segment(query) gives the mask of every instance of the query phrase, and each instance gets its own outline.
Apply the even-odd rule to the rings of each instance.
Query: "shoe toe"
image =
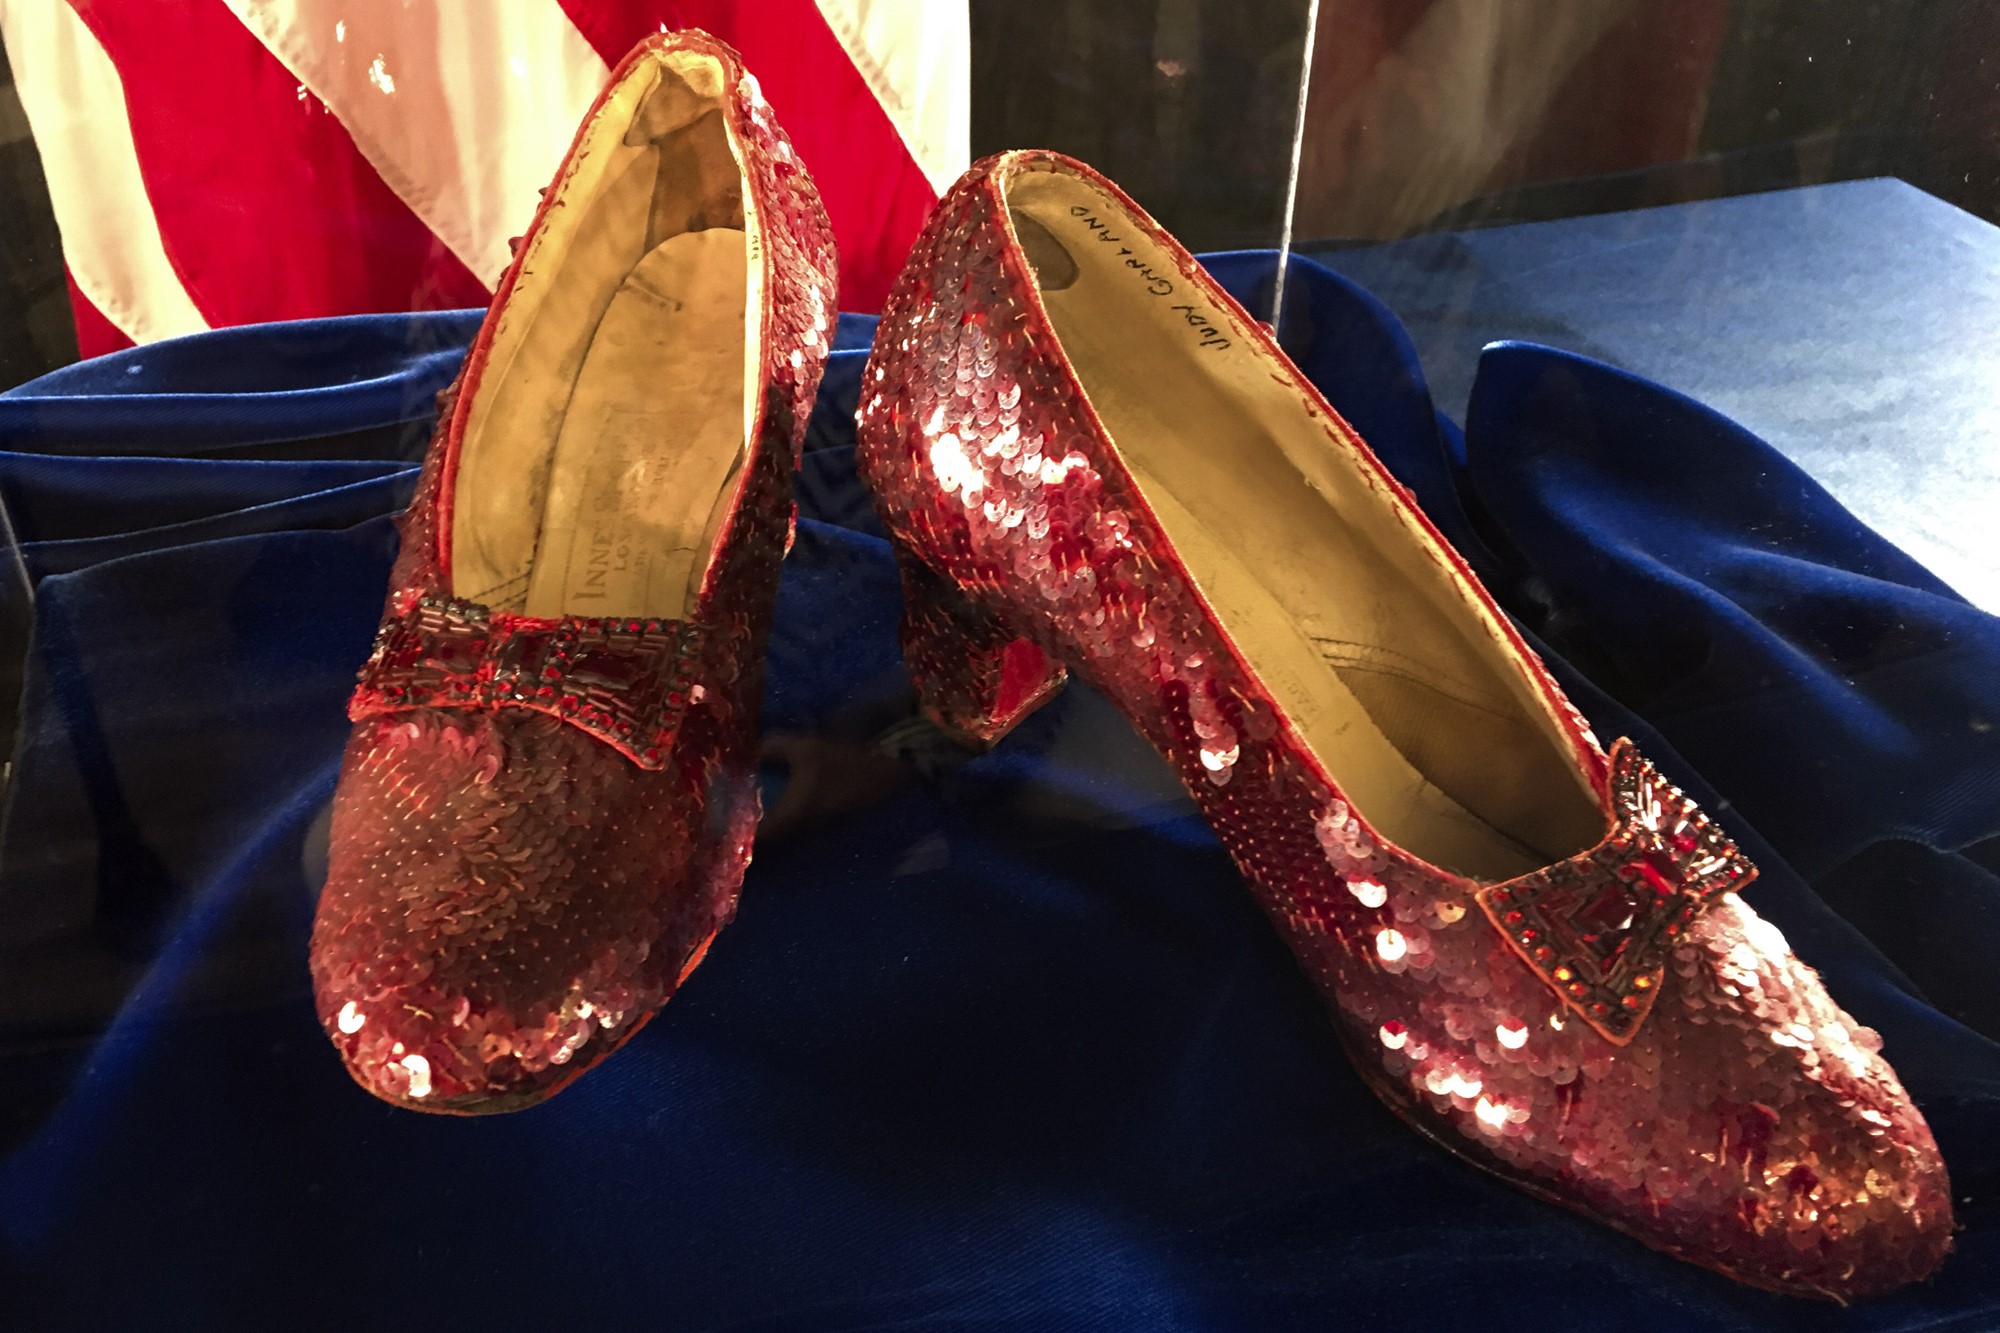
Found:
[[[320,1019],[353,1078],[376,1097],[411,1109],[468,1114],[514,1110],[539,1102],[610,1052],[644,1018],[606,1010],[601,1016],[585,1001],[545,1008],[541,1014],[524,1013],[484,997],[476,1008],[472,995],[493,993],[489,977],[423,975],[405,958],[354,973],[350,987],[323,989],[319,997]]]
[[[733,833],[742,820],[703,809],[710,794],[687,787],[673,770],[643,771],[584,733],[536,712],[468,713],[419,709],[357,725],[335,802],[329,876],[316,919],[311,956],[318,1017],[356,1080],[379,1097],[415,1109],[464,1113],[515,1109],[543,1099],[621,1044],[669,997],[690,955],[728,918],[741,865]]]
[[[1877,1111],[1878,1118],[1891,1121],[1886,1128],[1872,1121],[1848,1131],[1867,1137],[1871,1148],[1822,1156],[1818,1182],[1801,1173],[1788,1199],[1792,1218],[1808,1218],[1818,1209],[1817,1231],[1786,1233],[1812,1262],[1800,1262],[1793,1270],[1794,1278],[1824,1296],[1843,1301],[1872,1297],[1929,1277],[1945,1259],[1952,1246],[1953,1219],[1947,1175],[1926,1127],[1913,1112],[1895,1115]],[[1884,1131],[1880,1140],[1869,1137],[1878,1127]]]
[[[1781,1285],[1843,1301],[1878,1294],[1930,1276],[1950,1250],[1953,1219],[1947,1173],[1928,1126],[1880,1051],[1881,1038],[1834,1004],[1817,974],[1793,956],[1780,931],[1734,898],[1711,915],[1681,955],[1686,994],[1715,1036],[1734,1036],[1723,1045],[1733,1063],[1718,1068],[1715,1184],[1736,1186],[1735,1230],[1719,1232],[1722,1255],[1761,1255],[1758,1270]]]
[[[1654,1008],[1628,1044],[1617,1045],[1590,1029],[1492,936],[1482,919],[1456,912],[1399,930],[1421,987],[1367,991],[1358,977],[1343,988],[1341,1011],[1359,1067],[1392,1106],[1433,1137],[1531,1192],[1590,1216],[1670,1254],[1771,1291],[1843,1301],[1883,1292],[1929,1276],[1949,1251],[1953,1224],[1948,1181],[1930,1130],[1880,1052],[1880,1039],[1833,1003],[1817,975],[1794,957],[1780,932],[1728,893],[1692,925],[1672,951]]]
[[[1640,1043],[1605,1072],[1605,1089],[1618,1088],[1627,1069],[1659,1070],[1631,1104],[1660,1119],[1649,1132],[1655,1146],[1636,1179],[1609,1157],[1597,1185],[1623,1227],[1683,1256],[1759,1286],[1841,1301],[1877,1294],[1928,1277],[1950,1249],[1953,1222],[1947,1174],[1928,1127],[1880,1052],[1881,1039],[1835,1005],[1816,974],[1793,956],[1781,933],[1732,895],[1698,924],[1675,956],[1674,976]]]

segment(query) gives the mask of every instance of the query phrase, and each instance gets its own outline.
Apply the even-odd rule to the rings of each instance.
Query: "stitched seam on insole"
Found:
[[[1403,680],[1478,712],[1508,722],[1522,722],[1517,713],[1503,705],[1496,705],[1484,696],[1470,696],[1467,687],[1456,681],[1446,682],[1456,689],[1446,689],[1433,678],[1416,674],[1412,669],[1339,652],[1340,648],[1351,648],[1367,653],[1392,652],[1350,641],[1309,636],[1314,643],[1322,647],[1322,659],[1336,669],[1358,670]]]
[[[1440,787],[1413,765],[1410,771],[1418,777],[1418,790],[1433,793],[1437,799],[1448,804],[1451,810],[1467,822],[1489,831],[1497,841],[1526,858],[1533,860],[1545,859],[1545,854],[1486,819]],[[1361,814],[1366,818],[1366,810]]]
[[[1438,667],[1431,661],[1373,640],[1353,640],[1334,635],[1312,633],[1308,625],[1307,634],[1313,641],[1331,647],[1348,647],[1374,658],[1394,663],[1424,675],[1426,679],[1440,675]],[[1450,676],[1441,676],[1445,681],[1474,700],[1478,700],[1498,708],[1507,708],[1507,702],[1461,678]]]
[[[471,592],[464,595],[464,600],[483,605],[491,605],[498,601],[509,600],[524,595],[530,575],[523,573],[482,590]]]

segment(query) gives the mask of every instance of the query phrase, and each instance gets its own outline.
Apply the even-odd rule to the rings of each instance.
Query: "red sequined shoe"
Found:
[[[932,217],[893,293],[864,382],[859,461],[903,564],[907,667],[936,720],[971,741],[993,742],[1076,672],[1106,693],[1174,766],[1328,1003],[1362,1077],[1411,1126],[1477,1165],[1676,1255],[1779,1292],[1848,1299],[1924,1277],[1950,1247],[1947,1179],[1929,1131],[1867,1030],[1837,1007],[1780,935],[1737,896],[1756,872],[1727,836],[1623,740],[1604,753],[1535,655],[1400,486],[1247,314],[1117,188],[1078,162],[1035,151],[990,158],[962,178]]]
[[[827,220],[812,183],[735,52],[702,33],[650,38],[624,60],[582,125],[502,284],[444,412],[408,515],[380,634],[349,709],[355,723],[334,803],[330,867],[310,946],[319,1017],[356,1079],[379,1097],[416,1109],[466,1113],[511,1110],[544,1098],[625,1042],[670,996],[733,912],[757,817],[754,738],[767,631],[793,512],[792,473],[835,323],[835,258]]]

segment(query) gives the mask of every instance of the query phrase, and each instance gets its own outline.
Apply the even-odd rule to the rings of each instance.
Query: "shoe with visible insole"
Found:
[[[585,120],[500,288],[444,410],[408,515],[380,635],[349,709],[355,723],[334,802],[329,875],[314,927],[310,959],[319,1017],[356,1080],[380,1097],[416,1109],[465,1113],[508,1110],[541,1100],[623,1043],[667,1000],[732,914],[756,823],[755,732],[766,637],[793,514],[792,474],[834,327],[836,257],[815,187],[734,52],[702,33],[653,37],[626,58]]]
[[[1678,1256],[1774,1290],[1846,1300],[1926,1276],[1950,1247],[1948,1180],[1927,1126],[1878,1052],[1879,1039],[1848,1016],[1738,893],[1756,873],[1726,835],[1622,740],[1606,752],[1472,574],[1365,446],[1244,311],[1114,185],[1072,160],[1033,151],[989,159],[962,178],[930,220],[890,298],[863,383],[858,460],[903,566],[907,666],[933,717],[966,740],[991,744],[1076,672],[1107,694],[1178,771],[1285,939],[1328,1000],[1338,1034],[1367,1084],[1406,1122],[1466,1160]]]

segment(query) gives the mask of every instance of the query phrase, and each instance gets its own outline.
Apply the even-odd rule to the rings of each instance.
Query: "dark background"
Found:
[[[1672,4],[1607,2],[1608,29],[1570,70],[1506,70],[1519,81],[1558,80],[1551,103],[1486,179],[1451,208],[1366,237],[1371,240],[1430,229],[1565,216],[1878,175],[1895,175],[1991,221],[2000,216],[2000,7],[1989,0],[1677,0]],[[973,0],[973,155],[1015,146],[1053,146],[1083,158],[1114,177],[1196,250],[1275,243],[1281,224],[1306,6],[1302,0]],[[1414,28],[1441,0],[1322,0],[1302,195],[1343,190],[1343,179],[1313,177],[1311,162],[1353,86],[1407,49]],[[1438,83],[1400,101],[1386,95],[1358,133],[1381,137],[1390,118],[1426,114],[1465,90]],[[1599,0],[1524,0],[1516,12],[1551,11]],[[1307,224],[1310,202],[1301,198],[1302,239],[1337,239]],[[1415,176],[1434,164],[1405,158],[1390,169]],[[1423,85],[1426,71],[1414,68],[1400,82]]]
[[[1453,0],[1323,0],[1298,220],[1301,242],[1347,241],[1622,209],[1876,175],[1895,175],[1991,221],[2000,211],[2000,4],[1979,0],[1528,0],[1501,12],[1532,29],[1535,5],[1564,16],[1595,5],[1602,30],[1562,69],[1485,52],[1500,90],[1534,89],[1537,103],[1488,169],[1465,168],[1439,186],[1448,165],[1422,151],[1429,118],[1445,124],[1469,96],[1457,67],[1424,61],[1416,33]],[[1273,245],[1281,232],[1304,31],[1305,0],[972,0],[972,146],[975,157],[1007,147],[1054,146],[1104,169],[1196,250]],[[8,73],[0,73],[0,388],[75,359],[59,246],[37,158]],[[1461,0],[1468,13],[1492,0]]]
[[[0,51],[0,388],[9,387],[76,359],[77,351],[58,236],[38,158],[4,53]]]

